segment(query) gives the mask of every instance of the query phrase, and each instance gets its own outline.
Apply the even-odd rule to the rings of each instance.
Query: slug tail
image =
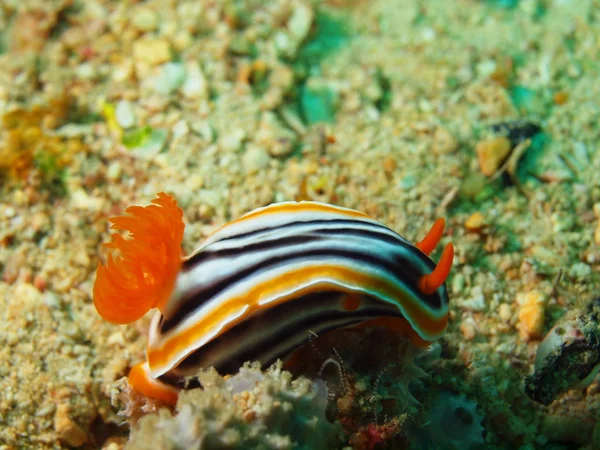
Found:
[[[161,192],[152,202],[153,204],[145,207],[131,206],[124,211],[130,215],[114,217],[108,220],[112,223],[111,229],[127,231],[129,240],[118,234],[112,234],[112,241],[103,245],[119,254],[116,258],[109,254],[106,265],[98,264],[96,280],[93,291],[94,304],[99,314],[107,321],[118,324],[130,323],[140,318],[152,308],[163,309],[173,289],[176,277],[181,265],[181,245],[184,227],[183,214],[173,197]]]
[[[179,390],[167,384],[153,378],[148,363],[145,362],[137,364],[131,369],[128,380],[133,389],[147,397],[159,400],[168,405],[174,405],[177,403]]]

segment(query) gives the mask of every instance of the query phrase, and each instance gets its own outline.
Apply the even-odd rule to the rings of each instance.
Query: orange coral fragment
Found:
[[[120,324],[130,323],[140,318],[151,309],[156,307],[162,310],[173,289],[176,277],[181,265],[181,245],[184,230],[183,213],[173,198],[161,191],[151,205],[145,207],[131,206],[124,211],[130,216],[120,216],[109,219],[112,224],[111,229],[129,231],[129,240],[118,234],[113,234],[111,242],[104,244],[107,248],[119,251],[119,256],[115,258],[109,254],[106,266],[99,263],[97,269],[97,275],[93,291],[94,304],[99,314],[108,322]]]
[[[439,242],[443,234],[445,226],[445,218],[437,219],[424,239],[414,245],[418,248],[424,253],[428,255],[433,251]]]
[[[424,275],[419,279],[418,284],[419,290],[423,293],[427,295],[433,294],[439,287],[443,285],[447,278],[451,269],[454,255],[454,248],[452,243],[448,243],[444,249],[439,261],[436,267],[431,274]]]

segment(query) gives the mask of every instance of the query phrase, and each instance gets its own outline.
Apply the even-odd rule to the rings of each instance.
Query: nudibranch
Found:
[[[454,250],[451,243],[446,245],[437,265],[428,257],[443,236],[444,220],[438,218],[425,239],[415,245],[381,223],[358,211],[311,201],[277,203],[257,209],[220,227],[189,256],[182,258],[183,212],[171,196],[161,192],[151,205],[129,207],[124,211],[130,215],[111,218],[111,229],[129,232],[128,239],[116,233],[106,247],[120,252],[116,257],[109,255],[106,265],[99,264],[93,294],[97,312],[110,323],[123,324],[135,321],[154,308],[158,310],[151,323],[147,348],[147,361],[132,367],[129,378],[130,385],[142,394],[170,403],[176,402],[179,390],[193,386],[185,379],[201,368],[215,367],[221,374],[234,373],[247,361],[257,360],[266,365],[286,356],[309,340],[309,332],[320,334],[336,329],[388,318],[406,321],[421,340],[430,342],[440,337],[446,329],[448,316],[448,298],[445,282],[451,268]]]

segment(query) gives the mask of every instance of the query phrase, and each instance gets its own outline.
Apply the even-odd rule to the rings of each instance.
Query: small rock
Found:
[[[412,189],[418,184],[419,180],[417,175],[413,173],[409,173],[404,176],[398,181],[398,187],[404,191],[408,191]]]
[[[458,299],[457,303],[459,307],[466,310],[477,311],[481,311],[485,310],[485,297],[482,290],[480,286],[476,286],[471,289],[470,298],[462,299]]]
[[[143,38],[136,41],[133,46],[133,56],[136,63],[144,63],[153,66],[161,64],[171,60],[171,53],[169,43],[163,39]]]
[[[388,156],[384,159],[383,164],[383,168],[384,172],[388,175],[392,175],[394,171],[395,171],[397,167],[397,163],[394,157],[390,156]]]
[[[439,154],[448,154],[454,152],[458,148],[459,144],[458,140],[452,135],[449,131],[442,127],[437,127],[434,133],[433,140],[433,145],[432,149],[434,153]]]
[[[51,291],[47,291],[43,296],[43,303],[48,307],[52,309],[57,309],[61,307],[61,301],[58,295]]]
[[[93,197],[87,194],[82,188],[79,188],[74,190],[71,194],[71,202],[73,207],[77,209],[91,211],[98,211],[102,209],[104,201],[102,198]]]
[[[256,142],[260,145],[265,147],[272,156],[279,157],[284,157],[289,155],[293,150],[296,139],[296,134],[287,128],[281,123],[273,112],[267,111],[263,114],[256,136]]]
[[[122,167],[120,162],[118,161],[112,161],[109,165],[107,169],[107,178],[111,181],[116,181],[120,179],[122,171]]]
[[[67,138],[82,138],[89,135],[89,134],[93,133],[94,127],[93,125],[85,124],[80,124],[68,123],[61,127],[56,130],[55,133],[56,135]]]
[[[582,262],[578,262],[574,264],[569,268],[569,276],[576,279],[583,280],[589,276],[592,272],[592,268],[587,264]]]
[[[116,106],[115,113],[115,117],[118,123],[122,128],[126,129],[131,127],[135,124],[136,120],[134,111],[133,106],[130,101],[124,100],[120,100]]]
[[[41,292],[45,291],[47,287],[47,280],[44,276],[40,274],[36,274],[34,278],[33,279],[33,284],[36,289]]]
[[[186,177],[186,181],[185,183],[186,187],[190,189],[190,191],[196,192],[198,190],[202,188],[204,184],[204,180],[201,175],[194,173],[193,173]]]
[[[534,115],[542,115],[546,109],[546,105],[542,94],[539,90],[535,90],[525,86],[516,85],[512,87],[509,93],[515,107],[523,116]]]
[[[212,127],[208,122],[204,121],[195,121],[190,124],[190,126],[193,132],[197,134],[208,143],[212,143],[215,138],[215,133]]]
[[[509,304],[503,303],[498,307],[498,312],[500,319],[506,322],[508,322],[512,317],[512,309]]]
[[[247,146],[247,149],[243,157],[243,162],[245,169],[248,174],[253,174],[263,169],[267,168],[270,162],[271,158],[269,154],[263,147],[251,144]]]
[[[501,136],[478,142],[476,148],[476,152],[478,157],[480,169],[483,174],[487,176],[491,176],[500,168],[502,164],[508,157],[511,151],[511,141],[506,137]]]
[[[59,404],[57,407],[54,418],[54,429],[57,435],[58,439],[72,447],[81,447],[87,440],[87,434],[74,422],[73,422],[69,415],[69,405],[65,404]]]
[[[536,290],[526,293],[521,293],[517,295],[517,302],[519,305],[519,310],[518,315],[520,332],[522,337],[528,340],[532,340],[541,338],[543,334],[545,307],[545,300],[541,292]]]
[[[170,62],[163,65],[159,74],[153,80],[152,86],[155,91],[160,94],[166,95],[170,94],[183,85],[185,78],[185,71],[184,66],[180,63],[174,63]]]
[[[474,212],[465,222],[465,227],[468,231],[473,232],[480,232],[485,226],[485,219],[484,215],[480,212]]]
[[[243,129],[239,128],[231,131],[222,136],[219,142],[221,149],[225,151],[232,152],[238,151],[241,147],[243,142],[246,138],[246,133]]]
[[[26,305],[31,308],[40,303],[41,299],[41,294],[39,290],[33,285],[29,283],[19,283],[14,292],[14,296],[15,300],[19,299],[18,300],[21,305]]]
[[[141,145],[133,148],[131,148],[131,153],[143,159],[151,159],[160,153],[164,148],[168,138],[168,131],[163,129],[152,129],[148,136]]]
[[[554,94],[553,98],[553,102],[557,105],[563,105],[567,102],[569,97],[567,93],[563,91],[559,91]]]
[[[186,136],[189,132],[189,127],[187,123],[184,119],[180,119],[173,127],[173,139],[177,139]]]
[[[465,339],[469,341],[474,339],[477,333],[476,323],[472,317],[469,317],[461,322],[460,329],[462,334]]]
[[[9,207],[5,207],[3,213],[4,211],[4,216],[7,218],[12,218],[16,215],[16,211],[13,207],[7,206]]]
[[[113,65],[112,68],[111,79],[117,82],[124,82],[129,79],[133,78],[133,66],[132,61],[128,60],[123,62],[119,65]]]
[[[459,273],[454,276],[452,281],[451,288],[453,294],[458,295],[462,293],[465,288],[466,281],[464,275],[461,273]]]
[[[302,42],[307,36],[311,28],[314,16],[313,11],[310,6],[304,3],[300,3],[294,10],[287,23],[287,27],[291,34],[298,42]]]
[[[84,80],[94,80],[98,76],[98,72],[96,68],[92,64],[88,63],[82,63],[75,67],[74,71],[77,77]]]
[[[189,99],[205,98],[208,93],[208,87],[206,79],[198,64],[196,63],[186,66],[186,76],[185,81],[181,89],[183,96]]]
[[[216,190],[203,189],[199,192],[198,196],[201,200],[203,204],[208,206],[212,209],[215,210],[222,206],[224,201],[222,193]]]
[[[154,10],[147,7],[142,6],[135,9],[132,13],[132,25],[138,30],[142,32],[147,32],[156,30],[158,26],[159,22],[159,18],[158,13]]]
[[[483,78],[487,78],[495,72],[497,68],[497,63],[493,60],[489,59],[480,62],[476,67],[476,70],[479,77]]]
[[[296,41],[291,37],[289,33],[279,30],[274,33],[272,39],[274,46],[277,51],[277,55],[281,58],[294,59],[299,46],[295,43]]]
[[[51,219],[49,215],[45,212],[36,212],[31,218],[31,227],[33,231],[37,232],[49,230],[51,225]]]

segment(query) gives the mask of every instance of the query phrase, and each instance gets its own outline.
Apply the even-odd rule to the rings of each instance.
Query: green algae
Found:
[[[299,53],[299,63],[310,66],[319,66],[326,57],[345,46],[350,38],[351,34],[348,18],[342,14],[335,15],[323,9],[317,11],[315,18],[314,30],[305,43]]]
[[[336,103],[337,97],[334,91],[324,84],[312,83],[308,83],[300,89],[300,105],[303,116],[306,123],[311,124],[322,122],[333,123],[335,118]]]

